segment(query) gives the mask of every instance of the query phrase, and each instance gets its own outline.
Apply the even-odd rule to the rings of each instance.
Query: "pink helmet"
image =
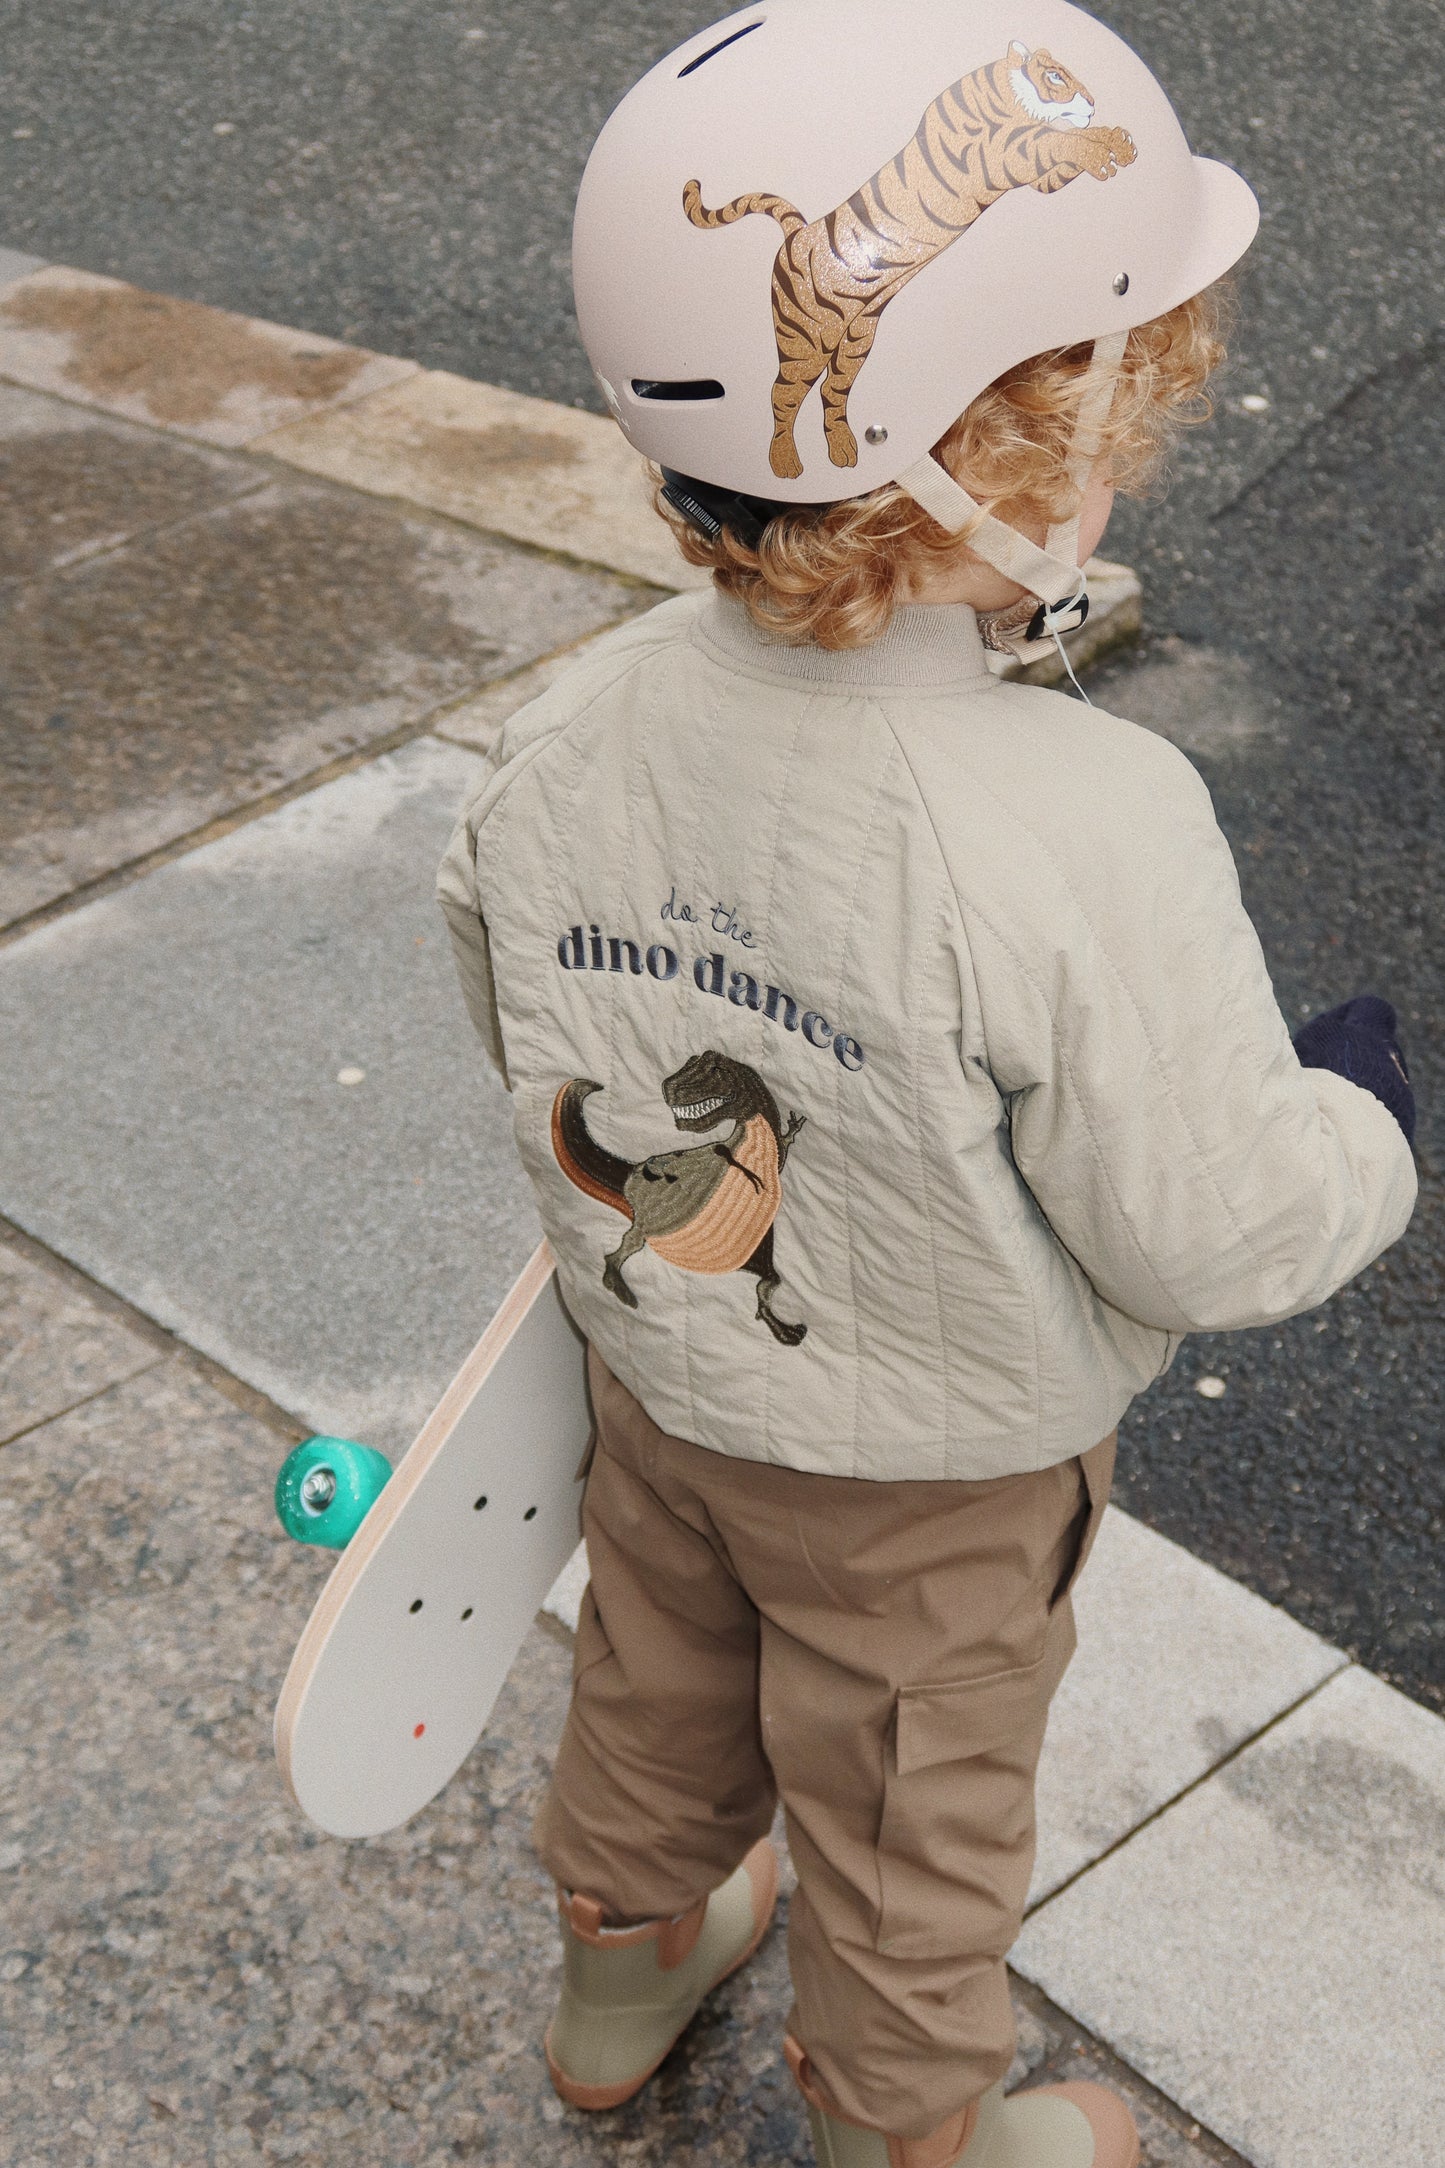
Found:
[[[691,496],[706,521],[722,496],[756,500],[754,511],[857,497],[896,480],[981,555],[1052,605],[1075,600],[1082,589],[1067,529],[1051,533],[1042,551],[982,511],[929,453],[974,397],[1013,365],[1050,348],[1095,341],[1095,367],[1083,393],[1073,468],[1085,480],[1127,331],[1203,290],[1241,256],[1256,232],[1259,208],[1249,186],[1226,166],[1192,156],[1170,102],[1143,63],[1112,31],[1065,0],[762,0],[696,36],[653,68],[614,111],[594,147],[579,191],[574,232],[574,285],[581,336],[604,393],[630,443],[673,475],[705,485]]]

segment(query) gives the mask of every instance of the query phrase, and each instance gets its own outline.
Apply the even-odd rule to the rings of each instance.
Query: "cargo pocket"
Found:
[[[1113,1433],[1090,1451],[1078,1457],[1077,1463],[1084,1491],[1079,1511],[1073,1526],[1073,1541],[1065,1568],[1051,1599],[1051,1609],[1059,1605],[1074,1589],[1094,1546],[1111,1490],[1116,1454],[1117,1433]]]
[[[1051,1617],[1043,1654],[1033,1664],[968,1680],[905,1687],[897,1695],[893,1738],[887,1750],[878,1846],[880,1901],[877,1946],[881,1953],[903,1956],[1002,1957],[1018,1934],[1032,1861],[1034,1777],[1048,1705],[1074,1651],[1072,1612],[1065,1604]]]

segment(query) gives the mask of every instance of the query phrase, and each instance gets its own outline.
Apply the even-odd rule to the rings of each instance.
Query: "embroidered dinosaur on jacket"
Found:
[[[785,1127],[771,1092],[754,1070],[714,1050],[693,1056],[662,1083],[662,1094],[680,1131],[701,1133],[729,1120],[734,1125],[726,1140],[658,1154],[634,1165],[607,1150],[588,1132],[584,1102],[603,1087],[581,1077],[562,1085],[553,1107],[552,1144],[560,1167],[577,1188],[627,1217],[631,1223],[620,1244],[604,1260],[603,1283],[626,1307],[638,1308],[638,1298],[622,1274],[627,1261],[646,1246],[683,1271],[712,1275],[748,1270],[758,1277],[756,1315],[784,1346],[797,1346],[808,1327],[777,1318],[771,1300],[780,1282],[773,1260],[773,1226],[781,1200],[781,1177],[790,1148],[808,1118],[792,1111]]]

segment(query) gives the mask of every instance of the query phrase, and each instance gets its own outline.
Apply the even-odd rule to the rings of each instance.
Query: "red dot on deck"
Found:
[[[425,1723],[418,1723],[414,1730],[414,1737],[419,1738],[423,1735],[425,1728]]]

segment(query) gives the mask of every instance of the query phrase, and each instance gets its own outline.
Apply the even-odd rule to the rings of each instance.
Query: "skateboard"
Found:
[[[541,1244],[394,1473],[373,1449],[326,1437],[309,1440],[287,1460],[276,1485],[282,1524],[305,1541],[345,1547],[298,1642],[275,1713],[275,1748],[283,1779],[299,1808],[325,1832],[351,1838],[378,1835],[411,1819],[441,1791],[479,1738],[528,1628],[578,1542],[582,1482],[592,1426],[585,1381],[584,1342],[562,1304],[550,1249]]]

